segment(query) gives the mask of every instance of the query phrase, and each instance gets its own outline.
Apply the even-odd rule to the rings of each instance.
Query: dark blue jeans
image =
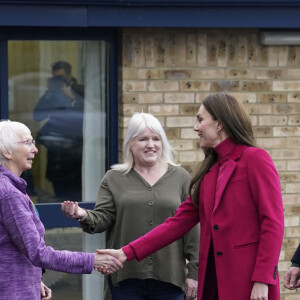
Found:
[[[184,300],[184,292],[178,287],[172,284],[152,279],[139,280],[137,279],[128,279],[121,282],[118,287],[112,285],[110,275],[108,281],[112,296],[113,300]]]

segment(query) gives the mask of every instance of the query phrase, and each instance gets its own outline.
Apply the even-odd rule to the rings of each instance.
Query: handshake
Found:
[[[97,249],[95,254],[94,263],[94,270],[98,271],[105,275],[109,275],[122,268],[123,268],[123,263],[128,259],[122,249],[117,250],[111,249],[99,250]],[[63,214],[69,218],[80,220],[84,220],[87,216],[87,212],[83,209],[79,207],[77,202],[68,201],[64,201],[61,205],[62,210]]]
[[[116,250],[112,249],[108,249],[102,250],[97,249],[95,254],[94,265],[94,270],[98,271],[105,275],[107,275],[111,274],[120,269],[123,268],[123,264],[127,259],[126,255],[125,254],[122,249]]]

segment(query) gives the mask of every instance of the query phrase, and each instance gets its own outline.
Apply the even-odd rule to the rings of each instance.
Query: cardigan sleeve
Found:
[[[129,247],[122,247],[122,249],[126,255],[128,260],[135,258],[139,261],[143,260],[144,258],[177,240],[180,238],[190,230],[199,222],[199,218],[198,209],[191,201],[189,196],[188,199],[182,203],[176,211],[175,215],[169,218],[163,223],[152,230],[143,236],[134,241],[129,244]]]
[[[1,199],[0,213],[6,217],[3,220],[6,231],[12,242],[18,250],[28,258],[33,265],[42,268],[71,273],[91,273],[93,269],[94,255],[93,253],[86,253],[66,251],[59,251],[55,250],[51,247],[45,245],[45,242],[37,226],[42,229],[43,226],[38,218],[30,201],[25,195],[23,196],[16,192],[8,195]]]
[[[259,282],[263,282],[269,284],[276,284],[276,279],[278,275],[278,263],[282,242],[284,230],[284,222],[283,205],[281,193],[281,189],[279,177],[273,162],[267,152],[262,149],[252,148],[248,148],[247,167],[247,172],[250,190],[254,203],[257,208],[260,228],[260,237],[257,256],[254,270],[252,276],[252,281]]]

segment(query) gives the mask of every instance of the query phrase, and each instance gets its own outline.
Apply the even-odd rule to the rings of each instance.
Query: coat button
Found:
[[[213,228],[214,230],[218,230],[219,229],[219,225],[214,225]]]
[[[218,251],[217,254],[217,256],[222,256],[223,253],[220,251]]]
[[[149,206],[153,206],[153,202],[152,201],[148,203]]]
[[[153,225],[154,223],[153,219],[152,221],[151,219],[149,222],[150,225]]]

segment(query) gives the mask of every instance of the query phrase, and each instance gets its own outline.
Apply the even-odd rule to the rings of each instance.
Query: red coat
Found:
[[[136,258],[140,260],[182,236],[194,226],[200,220],[201,228],[198,276],[198,300],[206,300],[202,296],[205,280],[208,258],[212,238],[213,243],[219,296],[219,300],[249,300],[254,281],[263,282],[269,284],[269,300],[280,300],[278,272],[278,263],[284,230],[284,216],[279,177],[274,165],[268,153],[262,149],[235,144],[230,140],[235,148],[229,159],[225,162],[220,196],[215,199],[215,190],[218,173],[218,164],[214,165],[204,177],[200,189],[199,208],[195,207],[189,198],[177,210],[175,216],[168,219],[162,224],[144,236],[131,243],[123,249],[129,260]]]

